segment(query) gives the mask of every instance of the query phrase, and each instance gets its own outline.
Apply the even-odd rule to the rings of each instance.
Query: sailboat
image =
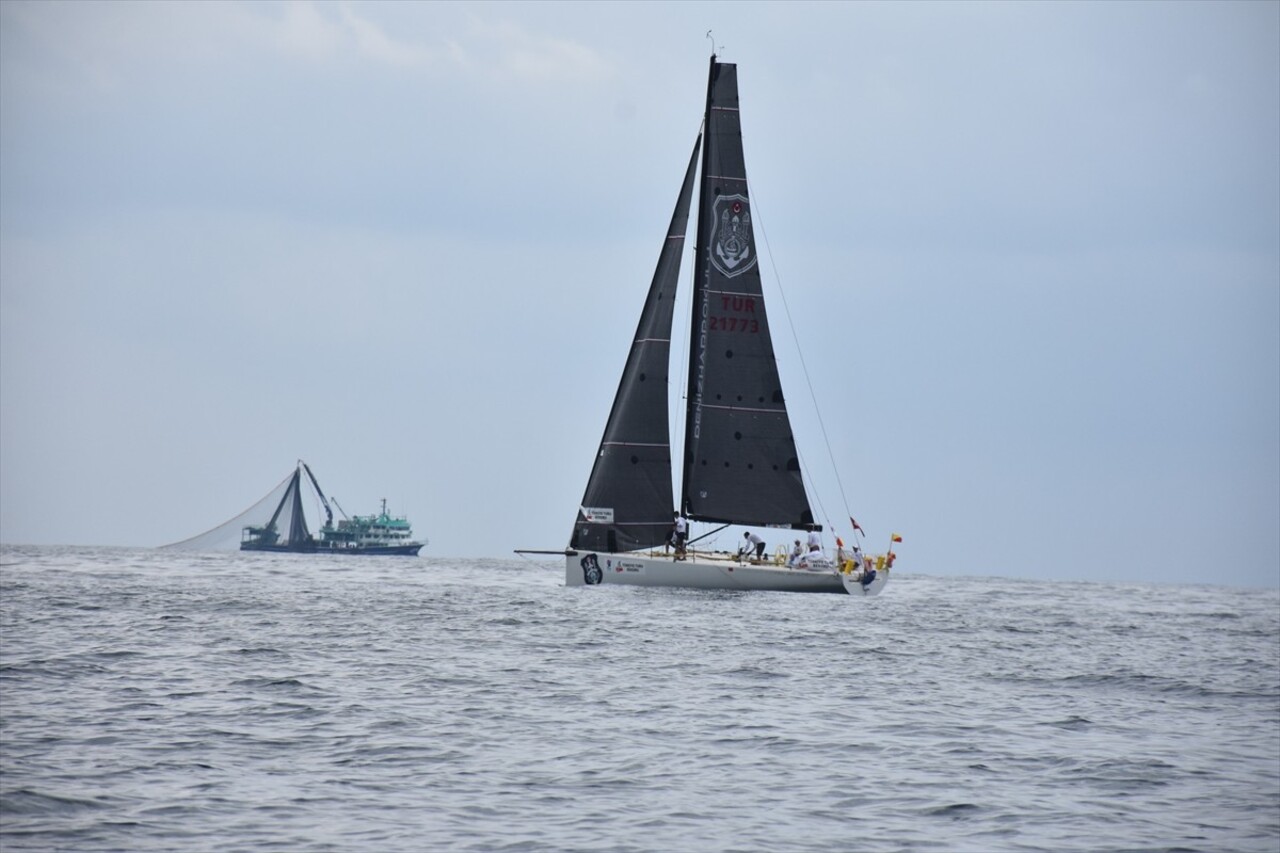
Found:
[[[845,552],[842,540],[833,556],[820,547],[791,562],[782,552],[765,557],[669,547],[676,516],[697,522],[819,532],[807,495],[778,372],[763,297],[742,146],[736,64],[719,62],[712,54],[703,129],[693,148],[672,218],[565,555],[565,586],[624,584],[709,589],[878,594],[886,584],[894,554],[866,558],[856,547]],[[697,219],[683,456],[673,458],[668,424],[668,378],[676,287],[695,187],[697,191]],[[682,467],[680,513],[672,513],[673,459]]]

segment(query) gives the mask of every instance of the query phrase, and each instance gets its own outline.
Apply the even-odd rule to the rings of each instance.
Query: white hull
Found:
[[[617,554],[580,551],[566,553],[566,587],[593,585],[616,585],[690,588],[694,589],[840,593],[869,596],[878,594],[888,580],[888,571],[878,572],[874,580],[864,587],[856,575],[840,573],[833,568],[796,569],[766,563],[758,565],[724,558],[690,556],[681,562],[658,554]]]

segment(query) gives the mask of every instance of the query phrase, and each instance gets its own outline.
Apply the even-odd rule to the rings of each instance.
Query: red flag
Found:
[[[851,524],[854,529],[865,534],[865,533],[860,526],[853,517],[850,517]]]
[[[896,543],[900,543],[903,541],[901,535],[895,533],[891,535],[891,540]]]

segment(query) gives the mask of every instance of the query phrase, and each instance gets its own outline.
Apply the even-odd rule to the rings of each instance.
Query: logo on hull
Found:
[[[603,579],[603,572],[599,564],[598,559],[596,554],[592,553],[583,557],[580,563],[583,570],[584,583],[588,585],[597,585],[601,583]]]

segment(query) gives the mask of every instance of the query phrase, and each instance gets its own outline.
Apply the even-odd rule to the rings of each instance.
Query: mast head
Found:
[[[715,40],[712,34],[713,30],[708,30],[705,37],[712,42],[711,53],[711,60],[714,64],[719,50],[723,48],[723,45],[717,47]]]

